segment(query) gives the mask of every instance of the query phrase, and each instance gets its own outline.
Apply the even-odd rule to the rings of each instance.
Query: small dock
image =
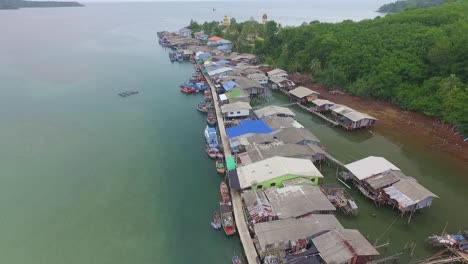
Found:
[[[233,210],[234,212],[234,216],[238,234],[239,234],[244,250],[245,255],[249,264],[257,264],[258,255],[250,235],[247,224],[245,220],[242,206],[242,202],[240,193],[235,190],[231,188],[230,190]],[[230,149],[223,118],[219,104],[216,89],[211,80],[205,73],[203,73],[212,94],[214,108],[215,106],[216,116],[218,121],[217,123],[222,144],[225,158],[231,157],[232,155]]]

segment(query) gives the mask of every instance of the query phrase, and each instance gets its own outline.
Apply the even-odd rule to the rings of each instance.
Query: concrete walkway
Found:
[[[244,217],[242,206],[242,202],[240,193],[235,190],[231,189],[230,188],[232,203],[237,231],[240,237],[244,250],[244,252],[249,264],[258,264],[257,260],[258,256],[252,240],[249,233],[247,224]],[[213,100],[213,104],[215,108],[217,118],[217,122],[224,153],[225,158],[233,156],[230,150],[229,143],[227,135],[222,114],[219,104],[216,89],[208,75],[203,74],[210,88],[212,94]]]

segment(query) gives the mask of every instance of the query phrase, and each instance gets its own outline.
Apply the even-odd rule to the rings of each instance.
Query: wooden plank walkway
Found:
[[[308,112],[313,114],[319,117],[335,126],[340,126],[341,124],[331,119],[320,113],[310,109],[303,105],[298,103],[296,103],[296,105]]]
[[[245,220],[242,206],[242,202],[240,193],[235,190],[231,188],[230,190],[232,203],[237,231],[240,237],[244,250],[245,255],[249,264],[257,264],[258,255],[253,243],[249,233],[247,224]],[[208,75],[203,74],[210,88],[212,95],[217,118],[217,122],[224,153],[225,158],[231,157],[232,155],[230,150],[228,138],[226,132],[223,118],[219,104],[216,89]]]

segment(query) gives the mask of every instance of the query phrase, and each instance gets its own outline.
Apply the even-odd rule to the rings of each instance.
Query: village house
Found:
[[[208,38],[207,42],[207,46],[215,46],[228,45],[232,45],[231,41],[227,40],[217,36],[213,36],[213,37]]]
[[[308,184],[303,185],[291,185],[281,188],[273,187],[265,189],[247,190],[242,193],[244,204],[247,209],[249,222],[253,224],[261,222],[273,221],[278,219],[299,218],[314,214],[330,213],[336,211],[336,209],[322,192],[319,187]]]
[[[239,54],[239,55],[231,59],[234,61],[241,63],[241,62],[250,64],[254,65],[258,63],[258,58],[254,54],[242,53],[244,54]]]
[[[280,130],[281,129],[294,127],[297,128],[305,128],[300,123],[293,118],[291,117],[284,117],[271,115],[271,116],[264,117],[262,120],[274,131]]]
[[[274,90],[281,89],[289,90],[293,89],[296,85],[294,82],[286,78],[278,76],[272,76],[274,77],[269,77],[269,83],[270,88]]]
[[[315,91],[305,87],[301,86],[298,87],[290,91],[289,93],[292,100],[300,103],[303,104],[311,102],[314,100],[318,99],[318,97],[319,93]]]
[[[264,73],[260,73],[256,72],[258,73],[251,73],[247,75],[247,79],[248,78],[255,81],[264,86],[268,84],[268,78]],[[246,70],[244,71],[249,71],[247,70]]]
[[[209,36],[202,31],[200,32],[196,32],[195,31],[194,36],[196,39],[205,41],[207,40]]]
[[[192,33],[192,30],[191,30],[187,28],[183,28],[179,30],[179,35],[186,37],[190,37]]]
[[[317,112],[323,112],[330,111],[330,107],[336,104],[328,100],[322,99],[316,99],[311,102],[311,109]]]
[[[376,123],[377,119],[369,115],[365,114],[343,105],[335,104],[329,108],[334,116],[336,116],[338,120],[342,126],[349,130],[355,129],[372,126]]]
[[[251,95],[252,96],[257,96],[262,95],[266,93],[266,88],[257,82],[246,77],[240,76],[227,76],[225,78],[233,81],[238,84],[239,88],[245,91]]]
[[[318,251],[323,263],[330,264],[362,264],[367,263],[373,259],[374,257],[379,255],[378,251],[374,248],[358,230],[352,229],[334,229],[313,238],[312,237],[312,242]]]
[[[279,251],[285,252],[295,252],[307,248],[309,239],[335,229],[341,230],[344,229],[335,216],[326,214],[312,214],[312,215],[298,219],[294,218],[258,223],[254,225],[255,236],[254,241],[255,246],[261,258],[265,257],[270,253],[275,253]]]
[[[270,105],[272,106],[267,106],[260,109],[254,111],[255,114],[257,118],[261,119],[263,118],[272,116],[277,117],[290,117],[294,118],[295,117],[295,113],[291,110],[289,108],[278,106],[274,106]]]
[[[405,213],[410,213],[423,208],[430,207],[432,204],[433,198],[437,198],[439,197],[428,190],[420,184],[414,178],[410,177],[406,177],[401,179],[396,183],[391,186],[384,189],[384,191],[387,196],[389,200],[389,204],[397,208],[400,212]]]
[[[258,144],[251,145],[247,147],[247,151],[238,155],[238,159],[241,165],[245,165],[250,163],[260,161],[272,157],[277,156],[295,158],[306,159],[316,163],[320,162],[326,159],[326,152],[320,147],[314,144],[298,145],[300,144],[286,144],[279,140],[271,143],[262,145]]]
[[[400,169],[384,158],[371,156],[366,158],[356,161],[345,166],[350,172],[354,182],[360,191],[367,197],[379,203],[388,204],[395,207],[403,213],[410,213],[422,208],[431,206],[433,198],[438,197],[418,183],[414,178],[407,176],[400,171]]]
[[[273,187],[283,187],[282,182],[294,178],[301,178],[308,179],[313,185],[317,185],[320,178],[324,177],[310,160],[273,156],[273,157],[257,162],[241,167],[236,168],[239,186],[232,186],[232,188],[240,190],[251,189],[257,189]]]
[[[235,103],[225,104],[221,106],[221,111],[223,115],[224,118],[232,119],[233,118],[247,118],[250,116],[252,108],[249,103],[243,102],[237,102]]]
[[[288,74],[287,72],[281,69],[277,68],[273,70],[267,72],[267,74],[269,78],[274,77],[280,77],[287,78]]]
[[[273,132],[271,128],[262,120],[240,120],[239,125],[227,128],[226,131],[228,138],[231,139],[236,138],[242,136],[246,136],[256,134],[270,134]]]
[[[250,101],[250,96],[246,91],[242,90],[239,88],[233,88],[224,94],[226,98],[226,100],[230,103],[241,102],[245,102],[249,103]],[[221,95],[223,95],[222,93],[220,96],[221,99]]]
[[[233,69],[228,67],[222,67],[220,68],[213,69],[211,70],[207,70],[208,75],[212,78],[222,77],[223,76],[227,76],[231,71],[232,73]]]
[[[269,144],[273,142],[278,141],[270,134],[249,134],[249,135],[237,137],[232,139],[229,139],[229,143],[231,151],[231,152],[236,153],[236,154],[245,152],[253,146],[256,145],[262,145]]]
[[[304,145],[313,144],[319,146],[321,146],[320,140],[311,132],[307,129],[303,128],[284,128],[273,132],[273,137],[287,144],[295,144]]]

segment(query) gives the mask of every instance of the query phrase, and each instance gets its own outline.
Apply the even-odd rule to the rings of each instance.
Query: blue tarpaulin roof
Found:
[[[232,127],[226,129],[227,134],[229,138],[232,138],[251,133],[256,134],[268,134],[272,133],[272,129],[262,120],[240,120],[240,125]]]
[[[238,87],[237,83],[233,82],[235,81],[230,80],[228,81],[227,82],[223,84],[223,87],[225,91],[229,91],[236,87]]]
[[[228,50],[232,50],[232,46],[230,45],[224,45],[217,47],[218,50],[223,51]]]
[[[203,59],[211,57],[211,56],[205,53],[201,53],[203,54],[199,54],[198,57],[198,58]]]

